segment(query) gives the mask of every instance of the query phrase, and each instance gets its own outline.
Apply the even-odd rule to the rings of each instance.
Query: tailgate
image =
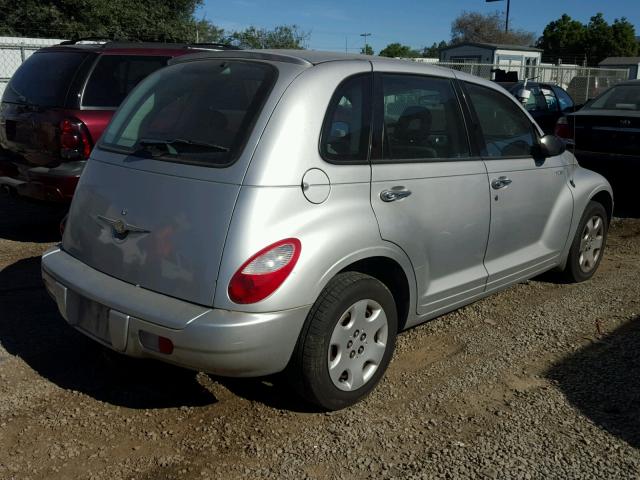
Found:
[[[91,160],[85,169],[75,194],[63,240],[63,247],[69,254],[103,273],[140,287],[203,305],[212,305],[217,275],[226,235],[239,189],[239,185],[168,175]]]

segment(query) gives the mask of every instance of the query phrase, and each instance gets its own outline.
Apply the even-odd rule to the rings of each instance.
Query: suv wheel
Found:
[[[300,391],[307,400],[327,410],[337,410],[354,404],[371,392],[385,372],[394,350],[397,328],[397,316],[395,302],[391,293],[384,284],[370,276],[356,272],[347,272],[338,275],[329,282],[311,309],[294,354],[291,369]]]
[[[572,243],[564,272],[566,279],[572,282],[581,282],[590,279],[597,269],[603,256],[605,247],[608,230],[608,217],[605,208],[599,203],[591,201],[586,207]]]

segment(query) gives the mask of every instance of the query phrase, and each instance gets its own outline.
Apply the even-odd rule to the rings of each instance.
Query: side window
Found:
[[[470,155],[466,131],[459,104],[451,80],[424,76],[384,74],[382,78],[383,105],[384,111],[384,159],[397,161],[417,159],[445,159],[469,157]]]
[[[560,108],[563,111],[574,106],[574,102],[567,92],[566,92],[560,88],[554,88],[559,102]]]
[[[351,77],[340,84],[330,102],[324,121],[320,145],[320,151],[323,158],[332,162],[359,163],[368,159],[371,117],[371,93],[372,76],[367,74]]]
[[[546,88],[541,88],[541,91],[544,96],[549,111],[558,112],[558,100],[553,91],[553,90]]]
[[[525,114],[510,98],[496,90],[469,83],[465,84],[473,107],[478,118],[485,145],[481,145],[484,156],[495,157],[505,157],[530,156],[535,142],[534,129],[532,124]]]
[[[92,72],[85,89],[82,101],[82,106],[93,107],[106,107],[113,108],[118,107],[131,90],[143,79],[156,70],[165,66],[169,57],[153,56],[109,55],[102,55]]]

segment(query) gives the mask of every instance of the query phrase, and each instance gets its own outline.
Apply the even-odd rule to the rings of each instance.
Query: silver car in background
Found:
[[[123,103],[95,149],[77,187],[61,245],[42,255],[42,276],[63,317],[77,329],[114,350],[134,357],[150,357],[224,376],[260,376],[285,371],[303,397],[325,409],[338,409],[355,403],[374,388],[390,362],[398,332],[551,269],[558,269],[572,282],[590,279],[602,258],[614,201],[609,184],[599,175],[580,167],[558,138],[545,135],[513,97],[491,82],[450,70],[399,60],[308,51],[257,51],[205,52],[180,58],[143,81]]]

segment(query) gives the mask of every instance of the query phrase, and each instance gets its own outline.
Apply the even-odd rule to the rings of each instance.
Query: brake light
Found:
[[[234,274],[228,286],[228,296],[234,303],[245,304],[255,303],[266,298],[279,288],[289,275],[297,262],[301,249],[301,244],[299,240],[294,238],[288,238],[270,245],[258,252],[247,260]]]
[[[78,120],[72,119],[64,119],[60,125],[60,148],[61,156],[66,159],[88,159],[92,148],[89,133],[84,123]]]
[[[567,118],[563,116],[557,120],[554,133],[557,136],[566,140],[574,141],[574,140],[572,131]]]

